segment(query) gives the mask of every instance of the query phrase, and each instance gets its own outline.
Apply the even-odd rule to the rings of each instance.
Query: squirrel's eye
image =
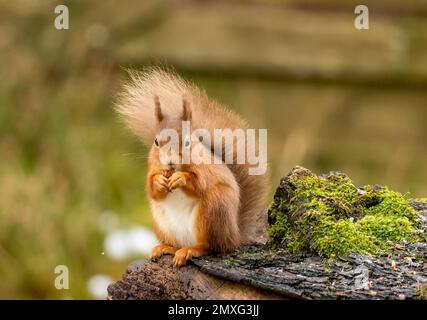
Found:
[[[157,138],[155,138],[154,143],[158,148],[159,144],[159,143]]]
[[[190,140],[188,139],[186,139],[184,144],[187,149],[190,145]]]

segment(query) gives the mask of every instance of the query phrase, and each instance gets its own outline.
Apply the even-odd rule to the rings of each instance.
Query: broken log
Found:
[[[213,255],[192,259],[187,266],[173,269],[171,256],[164,256],[157,261],[141,260],[130,265],[121,280],[108,287],[108,299],[427,299],[427,243],[423,241],[415,242],[403,241],[396,244],[392,250],[377,256],[352,252],[332,258],[321,257],[314,252],[304,251],[291,254],[283,248],[274,248],[264,243],[252,244],[232,253],[223,255]],[[427,203],[419,201],[411,201],[410,205],[418,215],[421,226],[418,232],[427,235]],[[288,176],[282,179],[275,195],[275,199],[289,200],[292,189],[289,185],[289,177],[295,169]],[[334,176],[338,173],[330,173],[327,177]]]
[[[172,266],[172,256],[163,256],[155,262],[147,260],[140,260],[131,264],[121,280],[113,284],[108,287],[108,298],[116,300],[144,300],[149,299],[160,300],[183,299],[206,300],[210,299],[214,300],[243,299],[279,299],[283,297],[270,291],[221,278],[209,274],[202,271],[195,265],[188,265],[184,267],[178,268]]]
[[[427,244],[408,244],[400,249],[393,255],[374,259],[361,255],[351,254],[347,257],[328,262],[318,256],[299,254],[293,255],[272,251],[261,244],[251,246],[233,254],[222,256],[211,256],[195,259],[191,265],[173,269],[171,256],[162,257],[158,262],[142,260],[131,265],[121,280],[108,287],[109,299],[314,299],[426,299],[427,283]]]

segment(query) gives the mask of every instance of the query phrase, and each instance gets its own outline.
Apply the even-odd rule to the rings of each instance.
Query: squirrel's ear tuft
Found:
[[[155,110],[155,114],[156,118],[160,123],[164,118],[164,117],[162,113],[161,108],[159,97],[157,95],[155,97],[154,95]]]
[[[191,121],[192,116],[191,112],[190,103],[184,96],[183,101],[183,107],[182,120],[185,121]]]

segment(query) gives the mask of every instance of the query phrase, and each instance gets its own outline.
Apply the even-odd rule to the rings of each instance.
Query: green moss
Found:
[[[237,266],[239,265],[238,260],[234,259],[236,258],[230,257],[226,259],[225,258],[224,262],[226,265],[230,267]]]
[[[415,199],[416,202],[420,202],[425,203],[427,204],[427,198],[419,198]]]
[[[303,251],[313,252],[325,257],[333,258],[338,255],[346,255],[352,252],[375,255],[391,250],[398,241],[416,241],[420,239],[417,232],[418,222],[418,216],[415,210],[410,206],[407,196],[380,186],[367,186],[357,189],[346,175],[333,173],[323,177],[315,175],[306,169],[298,167],[286,178],[283,188],[284,195],[276,196],[269,213],[270,221],[269,233],[271,246],[283,248],[292,253]]]

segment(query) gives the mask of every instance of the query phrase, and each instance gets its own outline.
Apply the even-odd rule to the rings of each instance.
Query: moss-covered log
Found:
[[[178,270],[171,268],[171,257],[164,257],[158,262],[143,261],[131,266],[121,280],[109,287],[109,298],[114,299],[205,299],[209,298],[224,299],[292,298],[303,299],[427,299],[427,244],[425,240],[427,231],[427,204],[425,199],[410,200],[409,197],[379,186],[356,188],[346,176],[339,173],[331,173],[318,177],[306,169],[297,166],[281,181],[269,210],[270,240],[268,244],[255,244],[228,255],[215,255],[193,259],[189,265]]]
[[[347,255],[351,252],[375,255],[388,253],[398,244],[406,242],[426,242],[425,220],[413,206],[416,201],[412,200],[408,196],[379,185],[358,187],[353,184],[349,177],[342,173],[334,172],[319,176],[305,168],[297,166],[281,181],[269,210],[269,233],[271,246],[283,248],[290,253],[306,252],[313,253],[329,258],[341,255]]]

